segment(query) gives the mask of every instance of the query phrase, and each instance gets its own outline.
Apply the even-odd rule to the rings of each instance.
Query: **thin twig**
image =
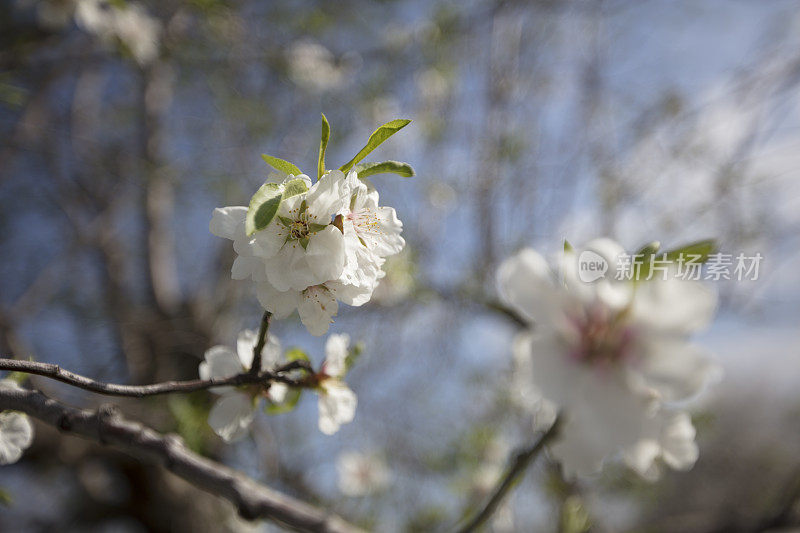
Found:
[[[500,505],[505,496],[515,485],[519,478],[538,455],[547,443],[556,436],[560,425],[560,418],[557,418],[551,426],[537,441],[527,448],[521,450],[515,454],[505,475],[501,478],[489,499],[481,510],[463,526],[458,529],[458,533],[466,533],[474,531],[488,521]]]
[[[259,385],[266,385],[272,382],[279,382],[294,386],[303,386],[303,382],[284,374],[297,369],[308,369],[290,362],[271,371],[263,371],[255,374],[248,372],[225,378],[205,380],[169,381],[160,383],[144,385],[126,385],[100,382],[64,369],[55,364],[0,358],[0,370],[19,372],[36,375],[56,380],[88,391],[111,396],[140,397],[159,395],[170,393],[185,393],[222,386]]]
[[[73,408],[51,399],[40,392],[26,389],[0,389],[0,410],[13,410],[25,413],[65,432],[69,432],[100,443],[114,446],[136,458],[158,464],[200,489],[228,500],[236,506],[240,515],[247,519],[269,519],[294,530],[310,532],[353,533],[362,531],[334,514],[276,491],[230,468],[194,453],[185,446],[181,438],[175,435],[163,435],[145,426],[127,419],[113,406],[106,406],[94,411]]]
[[[258,374],[261,369],[262,352],[267,340],[268,332],[272,315],[269,311],[265,311],[262,318],[259,330],[257,343],[254,347],[252,363],[248,373],[252,374]]]

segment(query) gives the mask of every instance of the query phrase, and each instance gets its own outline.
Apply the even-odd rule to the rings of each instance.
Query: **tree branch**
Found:
[[[252,364],[249,370],[249,374],[258,374],[261,369],[262,351],[267,341],[267,337],[272,314],[268,311],[265,311],[262,317],[256,345],[254,347]]]
[[[247,519],[269,519],[294,530],[312,532],[350,533],[362,531],[333,514],[267,487],[236,471],[190,451],[177,435],[163,435],[134,421],[128,420],[113,406],[105,406],[95,411],[73,408],[49,398],[40,392],[26,389],[0,389],[0,410],[20,411],[59,429],[104,444],[112,445],[139,459],[160,464],[165,468],[200,489],[228,500],[236,506],[240,515]]]
[[[482,509],[464,525],[458,529],[458,533],[466,533],[474,531],[488,521],[500,505],[507,494],[514,486],[520,477],[549,441],[557,435],[560,425],[560,417],[556,419],[550,427],[537,441],[527,448],[518,451],[510,462],[508,470],[498,483],[491,496]]]
[[[55,364],[0,358],[0,370],[19,372],[50,378],[88,391],[111,396],[142,397],[173,393],[185,393],[222,386],[236,386],[252,384],[267,385],[272,382],[279,382],[294,386],[303,386],[303,382],[285,375],[285,373],[299,369],[309,370],[307,366],[298,365],[294,362],[290,362],[271,371],[263,371],[256,373],[242,373],[227,378],[204,380],[170,381],[146,385],[125,385],[100,382],[64,369]]]

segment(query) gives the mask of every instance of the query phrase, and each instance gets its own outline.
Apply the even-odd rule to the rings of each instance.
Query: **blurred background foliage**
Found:
[[[204,422],[212,399],[207,393],[119,402],[125,411],[164,431],[178,431],[191,447],[246,471],[267,484],[330,508],[375,531],[445,531],[487,494],[513,449],[532,440],[532,425],[514,396],[510,342],[518,324],[495,309],[493,273],[498,261],[525,244],[556,253],[566,237],[574,243],[607,234],[633,249],[656,238],[667,246],[716,236],[724,252],[764,255],[759,281],[716,281],[722,302],[719,321],[703,340],[726,369],[726,378],[696,416],[701,454],[695,469],[650,486],[613,467],[596,479],[565,483],[545,460],[535,466],[491,524],[492,531],[757,531],[800,526],[797,510],[800,446],[798,229],[800,225],[800,99],[800,14],[796,0],[759,1],[575,0],[194,1],[4,0],[0,2],[0,337],[1,354],[53,362],[102,380],[137,383],[196,377],[201,354],[214,342],[232,343],[239,329],[257,327],[260,310],[248,283],[230,281],[231,247],[206,231],[215,206],[245,204],[268,173],[259,154],[272,153],[313,174],[322,111],[333,126],[328,158],[332,165],[347,161],[376,126],[394,118],[412,118],[414,123],[380,149],[379,158],[410,161],[417,178],[375,177],[384,204],[398,209],[408,249],[387,263],[388,274],[368,306],[342,309],[331,331],[348,333],[365,347],[349,379],[360,400],[356,420],[331,438],[317,433],[314,403],[307,394],[294,413],[259,418],[249,440],[223,447]],[[20,463],[0,470],[1,531],[235,531],[272,526],[242,523],[231,508],[158,469],[39,426],[35,443]],[[347,450],[380,452],[393,472],[388,489],[365,497],[346,497],[337,490],[335,457]],[[323,340],[308,337],[295,318],[273,326],[285,346],[301,346],[319,364]],[[36,378],[34,385],[79,406],[96,406],[104,399]]]

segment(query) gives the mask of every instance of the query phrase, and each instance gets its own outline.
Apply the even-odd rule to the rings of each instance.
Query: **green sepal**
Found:
[[[391,136],[411,122],[411,120],[405,119],[395,119],[383,125],[374,131],[370,136],[366,144],[356,156],[347,163],[341,166],[340,170],[346,174],[353,166],[361,161],[371,152]]]
[[[267,227],[276,215],[282,199],[282,190],[281,186],[275,183],[264,183],[258,190],[251,199],[246,216],[245,225],[246,234],[249,236]]]
[[[292,197],[304,193],[308,191],[308,187],[306,181],[302,179],[294,179],[288,181],[284,184],[283,195],[283,199],[291,198]]]
[[[315,233],[320,231],[326,228],[328,226],[324,224],[311,223],[307,223],[309,224],[307,226],[310,233]]]

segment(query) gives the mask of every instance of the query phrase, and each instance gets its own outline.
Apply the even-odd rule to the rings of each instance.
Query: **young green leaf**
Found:
[[[569,243],[569,241],[565,239],[563,245],[563,251],[566,253],[572,253],[574,250],[573,246]]]
[[[275,183],[264,183],[253,196],[250,202],[245,221],[245,226],[246,234],[249,236],[265,228],[273,219],[276,215],[282,199],[282,190],[281,186]]]
[[[294,347],[290,349],[285,352],[284,356],[288,363],[289,362],[299,360],[310,362],[310,358],[302,349]]]
[[[327,119],[323,112],[322,116],[321,137],[318,162],[318,179],[322,177],[325,172],[325,158],[326,150],[330,135],[330,127]]]
[[[413,177],[415,174],[413,169],[409,164],[396,161],[386,161],[382,162],[360,163],[353,168],[357,173],[359,178],[365,178],[374,174],[387,173],[393,173],[405,177]]]
[[[277,170],[286,174],[290,174],[296,176],[302,174],[299,168],[295,165],[287,161],[266,154],[262,154],[262,158],[267,164],[271,166]]]
[[[308,191],[308,187],[306,182],[302,179],[294,179],[285,183],[283,191],[282,199],[286,199],[294,196]]]
[[[671,261],[676,261],[680,259],[682,254],[684,260],[688,259],[691,256],[700,256],[699,263],[705,262],[710,254],[714,253],[716,249],[716,241],[712,239],[708,239],[685,245],[667,252],[667,259]]]
[[[288,390],[282,403],[274,403],[268,402],[264,409],[265,413],[272,415],[283,414],[292,411],[296,406],[301,396],[302,389],[298,387],[293,387]]]
[[[371,152],[391,136],[411,122],[409,119],[395,119],[383,125],[373,132],[369,138],[367,143],[357,155],[347,163],[340,167],[341,172],[346,173],[356,164],[365,158]]]

